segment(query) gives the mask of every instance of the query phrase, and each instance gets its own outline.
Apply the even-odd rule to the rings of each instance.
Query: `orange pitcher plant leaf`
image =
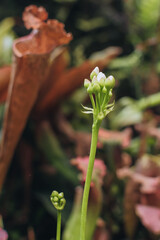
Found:
[[[0,68],[0,103],[2,103],[6,101],[7,93],[7,91],[9,83],[11,72],[11,66],[4,66]]]
[[[57,56],[62,51],[58,47],[62,45],[67,44],[72,38],[71,34],[67,34],[64,30],[63,25],[57,21],[48,20],[48,22],[42,22],[37,29],[32,31],[30,35],[18,39],[14,41],[13,48],[13,61],[10,84],[9,87],[6,107],[2,132],[1,152],[0,165],[0,188],[1,188],[12,157],[16,146],[19,139],[24,128],[29,115],[37,99],[40,88],[49,75],[55,60]],[[30,22],[30,16],[29,19]]]
[[[39,28],[43,21],[47,20],[48,18],[48,14],[45,8],[41,7],[38,8],[38,7],[34,5],[29,5],[31,6],[26,7],[22,17],[25,25],[27,29],[31,29],[29,28],[35,29]]]

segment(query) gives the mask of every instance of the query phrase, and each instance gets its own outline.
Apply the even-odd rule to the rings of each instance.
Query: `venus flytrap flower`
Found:
[[[84,111],[84,113],[90,114],[89,113],[93,114],[93,118],[98,122],[101,122],[106,116],[109,112],[113,110],[114,104],[115,103],[109,104],[108,104],[112,96],[112,90],[115,84],[115,80],[113,76],[109,76],[107,79],[104,73],[100,72],[98,67],[96,67],[91,73],[90,75],[91,81],[90,81],[87,79],[84,80],[84,85],[88,92],[91,100],[92,106],[93,108],[84,107],[84,109],[88,111]]]
[[[64,208],[66,203],[66,201],[64,197],[64,193],[63,192],[59,193],[57,191],[53,191],[50,197],[51,201],[53,205],[57,210],[57,227],[56,240],[60,240],[61,236],[61,212]]]
[[[96,149],[98,137],[98,132],[102,121],[106,116],[107,114],[113,110],[114,106],[114,102],[110,104],[109,103],[112,96],[112,90],[115,84],[115,80],[113,76],[106,77],[104,73],[100,72],[98,67],[97,67],[91,72],[90,76],[91,82],[87,79],[84,80],[84,85],[90,97],[92,105],[92,108],[90,108],[83,106],[84,110],[85,110],[84,113],[89,114],[93,114],[92,136],[91,143],[89,161],[87,172],[86,180],[84,190],[82,203],[81,216],[80,236],[80,240],[85,240],[86,228],[87,210],[89,194],[92,175],[95,157],[96,153]]]

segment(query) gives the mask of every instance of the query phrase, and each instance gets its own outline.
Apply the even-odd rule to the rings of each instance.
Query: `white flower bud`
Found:
[[[103,79],[105,80],[106,78],[105,74],[101,72],[99,72],[98,76],[97,74],[97,78],[98,82],[100,82],[102,78]]]
[[[93,77],[98,75],[99,73],[99,68],[97,67],[95,67],[91,73],[90,76],[91,79],[93,79]]]
[[[94,83],[93,87],[93,91],[96,92],[100,92],[100,87],[98,83]]]
[[[91,82],[87,79],[85,79],[84,82],[84,87],[87,88],[90,86]]]
[[[96,73],[97,76],[99,72],[99,68],[97,67],[95,67],[93,71]]]
[[[115,80],[113,76],[112,75],[108,77],[105,81],[105,86],[108,88],[113,88],[115,85]]]

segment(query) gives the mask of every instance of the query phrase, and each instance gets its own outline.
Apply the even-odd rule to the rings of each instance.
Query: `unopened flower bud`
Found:
[[[85,79],[84,82],[84,87],[87,88],[90,86],[91,82],[87,79]]]
[[[87,91],[89,94],[93,93],[93,87],[90,85],[87,89]]]
[[[94,93],[95,92],[99,92],[100,91],[100,87],[98,83],[94,83],[93,88]]]
[[[101,72],[97,75],[97,79],[99,83],[101,79],[104,79],[105,81],[106,77],[105,74]]]
[[[92,80],[93,85],[95,83],[97,83],[97,77],[95,75]]]
[[[53,197],[58,196],[58,192],[57,191],[53,191],[51,195],[51,197]]]
[[[103,87],[105,86],[105,79],[103,78],[101,78],[99,82],[100,86]]]
[[[109,76],[105,81],[105,84],[106,88],[113,88],[115,85],[115,78],[113,76]]]
[[[61,211],[61,209],[62,211],[66,203],[66,201],[64,197],[64,193],[63,192],[59,193],[57,191],[53,191],[50,198],[53,205],[56,209]],[[56,197],[55,195],[56,193]]]
[[[59,199],[64,198],[64,193],[62,192],[58,194]]]
[[[66,201],[63,197],[60,201],[61,206],[62,205],[65,205]]]
[[[58,202],[59,198],[55,196],[53,199],[54,202]]]
[[[105,93],[103,94],[107,93],[107,90],[105,86],[102,88],[102,93]]]
[[[110,99],[111,101],[112,93],[112,88],[113,88],[115,84],[115,80],[113,76],[109,76],[107,79],[104,73],[100,72],[98,67],[97,67],[91,72],[90,76],[91,80],[90,82],[88,79],[85,79],[84,84],[90,96],[93,108],[85,107],[83,106],[84,110],[85,109],[84,113],[89,114],[93,114],[94,116],[94,121],[100,120],[98,121],[100,121],[105,118],[106,115],[113,110],[114,104],[115,103],[109,104]],[[59,202],[60,204],[64,202],[59,198]]]
[[[53,204],[56,209],[58,206],[58,202],[54,202]]]
[[[92,72],[91,72],[90,76],[91,80],[92,80],[94,76],[97,76],[99,72],[99,68],[97,67],[96,66]]]

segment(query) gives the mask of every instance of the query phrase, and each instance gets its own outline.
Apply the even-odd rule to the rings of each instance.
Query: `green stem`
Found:
[[[101,110],[101,95],[102,94],[98,93],[98,99],[100,107],[100,112]]]
[[[84,190],[82,202],[81,217],[80,235],[80,240],[85,240],[86,225],[87,215],[88,200],[89,196],[90,187],[92,175],[93,167],[94,167],[94,163],[96,152],[97,143],[98,137],[98,133],[100,125],[99,122],[95,122],[97,123],[93,123],[92,128],[92,137],[90,151],[89,162],[88,166],[87,173]]]
[[[101,105],[102,111],[103,109],[107,103],[109,99],[108,100],[109,97],[108,96],[109,92],[106,93],[108,94],[105,94],[102,104],[102,107]]]
[[[102,107],[103,99],[104,99],[106,94],[105,94],[101,92],[100,98],[101,108],[101,112],[103,108]]]
[[[96,105],[95,107],[95,102],[92,94],[89,94],[91,101],[94,111],[95,111]]]
[[[99,94],[95,93],[96,104],[96,108],[99,113],[100,111],[100,105],[98,95]]]
[[[57,227],[56,240],[60,240],[61,236],[61,211],[59,210],[57,210]]]

